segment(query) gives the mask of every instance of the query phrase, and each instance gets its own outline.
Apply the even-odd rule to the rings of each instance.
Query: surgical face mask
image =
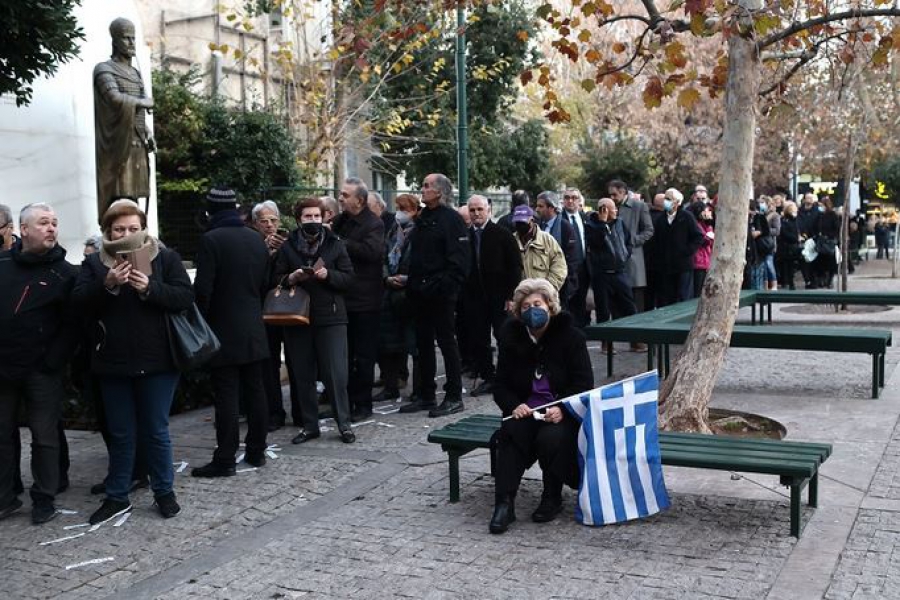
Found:
[[[818,206],[817,209],[820,212],[825,212],[825,207],[823,206]]]
[[[301,230],[304,236],[308,238],[314,238],[318,236],[322,231],[323,227],[321,223],[317,222],[306,222],[301,224]]]
[[[759,212],[761,213],[765,213],[767,209],[767,207],[766,203],[759,203]]]
[[[670,212],[672,210],[673,204],[671,200],[667,199],[665,200],[664,201],[664,209],[666,212]]]
[[[539,330],[547,324],[549,320],[549,314],[547,310],[543,308],[535,306],[534,305],[521,313],[521,319],[528,329],[533,330]]]
[[[412,221],[412,216],[408,213],[404,211],[398,211],[395,216],[397,222],[400,226],[404,226]]]

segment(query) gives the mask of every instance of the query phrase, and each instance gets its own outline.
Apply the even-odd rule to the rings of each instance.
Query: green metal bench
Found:
[[[872,357],[871,398],[877,398],[885,383],[885,358],[888,346],[892,344],[892,331],[839,327],[821,327],[801,325],[760,327],[752,325],[735,325],[730,342],[731,347],[860,353],[868,354]],[[693,300],[604,323],[587,326],[584,332],[591,341],[642,343],[648,344],[647,369],[654,369],[654,357],[660,377],[666,377],[670,369],[670,346],[683,344],[689,334],[697,300]],[[743,306],[756,306],[756,300],[762,292],[743,291],[739,302]],[[612,378],[614,357],[612,353],[607,353],[607,376]]]
[[[804,304],[847,305],[861,305],[894,306],[900,305],[900,293],[884,292],[842,292],[827,290],[782,290],[778,291],[760,291],[756,292],[755,304],[759,306],[760,322],[767,308],[767,322],[772,323],[772,305],[777,303]]]
[[[808,504],[813,507],[818,506],[818,467],[831,455],[831,444],[824,444],[765,439],[749,439],[700,434],[660,432],[659,436],[662,465],[777,475],[781,484],[790,488],[791,535],[799,538],[801,526],[801,492],[808,484]],[[449,457],[449,487],[450,503],[458,502],[460,497],[459,458],[476,449],[490,447],[490,438],[500,426],[500,417],[496,415],[473,415],[434,431],[428,435],[428,442],[440,444]],[[494,459],[491,455],[491,472],[494,473]]]

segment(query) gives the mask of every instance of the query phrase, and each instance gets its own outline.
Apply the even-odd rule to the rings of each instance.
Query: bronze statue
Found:
[[[135,30],[133,22],[119,17],[111,23],[109,29],[113,44],[112,59],[96,65],[93,74],[95,118],[95,143],[98,215],[102,215],[114,199],[128,197],[133,199],[148,198],[150,177],[148,153],[155,151],[155,144],[147,129],[146,116],[154,101],[146,95],[140,72],[130,63],[135,55]]]

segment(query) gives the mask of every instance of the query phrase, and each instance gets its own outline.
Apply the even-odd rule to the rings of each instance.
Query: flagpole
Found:
[[[589,390],[588,392],[584,392],[560,399],[554,401],[531,409],[532,412],[534,412],[560,404],[580,397],[585,393],[589,393],[595,390]],[[646,376],[646,375],[655,371],[651,370],[616,382],[612,384],[608,384],[594,389],[602,389],[611,385],[617,385]],[[516,418],[512,415],[502,418],[501,422]]]

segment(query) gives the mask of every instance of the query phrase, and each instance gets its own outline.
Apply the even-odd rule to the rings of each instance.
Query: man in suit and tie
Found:
[[[507,308],[512,299],[513,293],[522,277],[522,259],[514,236],[502,227],[492,222],[490,200],[481,195],[472,195],[468,201],[468,210],[471,221],[469,232],[472,262],[463,290],[463,299],[465,310],[465,322],[469,332],[469,341],[476,374],[483,381],[470,393],[474,396],[491,393],[493,389],[495,371],[493,363],[491,345],[491,329],[496,339],[500,328],[507,318]]]
[[[571,225],[575,242],[573,250],[573,256],[570,271],[575,273],[573,289],[569,297],[569,311],[573,316],[577,325],[581,327],[588,326],[590,319],[586,305],[586,298],[590,285],[590,276],[586,259],[585,228],[586,217],[582,211],[583,201],[579,190],[572,188],[565,191],[563,197],[563,203],[564,211],[559,215]]]
[[[559,214],[560,205],[558,195],[551,191],[543,191],[536,198],[535,215],[539,218],[539,222],[542,229],[553,236],[563,251],[566,261],[569,274],[566,283],[560,291],[559,296],[564,309],[568,309],[568,299],[577,287],[576,254],[576,239],[573,225]]]

